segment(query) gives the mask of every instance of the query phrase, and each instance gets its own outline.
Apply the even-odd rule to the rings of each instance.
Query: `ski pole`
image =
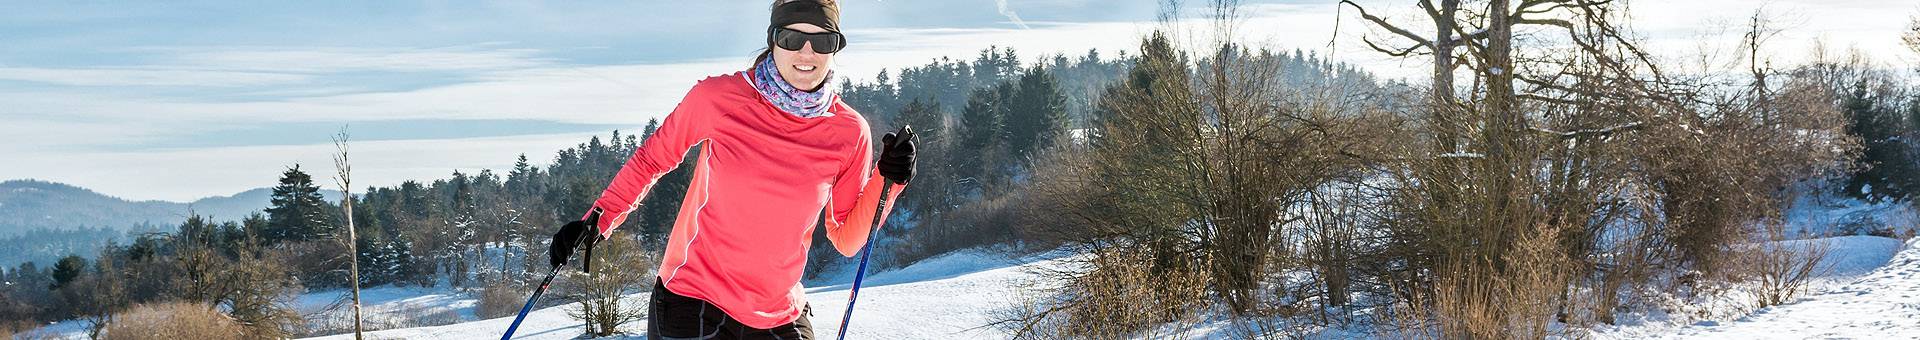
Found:
[[[868,264],[875,237],[880,231],[890,211],[890,207],[900,190],[904,189],[904,184],[890,184],[883,187],[881,196],[883,199],[878,205],[879,212],[874,229],[869,235],[867,242],[861,250],[861,258],[849,296],[848,304],[839,327],[837,339],[844,340],[847,328]]]
[[[539,298],[547,290],[559,271],[564,266],[564,262],[561,266],[554,266],[547,275],[516,316],[514,320],[501,339],[504,340],[509,340],[534,306]],[[595,237],[597,233],[582,233],[581,238],[574,243],[581,244],[586,241],[589,237]],[[567,253],[567,262],[571,261],[574,253]],[[585,261],[591,261],[590,255]]]

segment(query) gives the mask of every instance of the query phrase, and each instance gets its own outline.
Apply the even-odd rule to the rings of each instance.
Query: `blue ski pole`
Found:
[[[530,311],[535,305],[539,297],[546,291],[561,267],[557,266],[550,271],[537,289],[518,313],[516,317],[501,339],[506,340],[510,339]]]
[[[875,222],[877,227],[869,234],[867,242],[861,250],[861,258],[849,296],[848,304],[838,331],[837,339],[844,340],[847,328],[865,273],[875,237],[881,229],[890,210],[890,206],[900,189],[904,189],[904,185],[898,184],[891,184],[884,187],[881,195],[884,199],[878,204],[880,211]]]
[[[566,265],[562,265],[553,267],[535,291],[517,314],[510,326],[502,336],[501,340],[509,340],[526,317],[539,299],[550,286],[560,269]],[[580,237],[574,244],[584,244],[593,237],[597,237],[597,233],[581,233]],[[582,264],[584,270],[590,270],[591,255],[591,244],[585,249],[587,255]],[[598,215],[598,209],[587,220],[589,225],[597,225]],[[574,253],[568,253],[566,262],[571,262]]]

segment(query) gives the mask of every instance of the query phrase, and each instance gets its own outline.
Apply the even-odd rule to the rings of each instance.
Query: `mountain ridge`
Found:
[[[0,182],[0,236],[11,236],[42,229],[55,230],[92,227],[121,231],[153,226],[168,230],[185,220],[190,213],[211,217],[217,221],[239,220],[252,213],[262,211],[270,204],[271,187],[256,188],[224,196],[211,196],[188,202],[153,200],[134,201],[69,184],[32,179],[16,179]],[[332,202],[341,198],[340,191],[322,189],[322,195]]]

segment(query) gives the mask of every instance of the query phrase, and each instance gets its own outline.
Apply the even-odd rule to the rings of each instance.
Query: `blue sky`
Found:
[[[0,0],[0,97],[0,179],[32,178],[65,182],[132,199],[188,200],[271,185],[281,169],[296,163],[324,178],[331,175],[329,135],[348,125],[353,134],[356,187],[444,177],[455,170],[506,169],[521,152],[542,163],[558,149],[616,129],[633,130],[670,109],[694,80],[742,69],[762,42],[768,1],[352,1],[296,2],[212,1],[144,2],[122,1],[48,2]],[[964,58],[989,45],[1012,46],[1026,56],[1131,48],[1139,35],[1155,28],[1156,1],[1040,0],[915,1],[843,0],[843,25],[851,43],[834,66],[844,74],[864,79],[882,70],[922,64],[940,55]],[[1394,61],[1357,48],[1359,35],[1381,36],[1347,17],[1339,37],[1332,32],[1337,11],[1333,1],[1248,1],[1241,35],[1276,47],[1330,53],[1390,77],[1418,72],[1419,64]],[[1784,0],[1768,4],[1803,31],[1780,39],[1791,44],[1823,37],[1828,45],[1860,44],[1889,62],[1913,60],[1876,43],[1893,34],[1916,7],[1852,0],[1810,5],[1812,0]],[[1700,35],[1701,23],[1739,18],[1756,5],[1734,0],[1707,0],[1682,4],[1636,2],[1636,24],[1657,45],[1679,54],[1690,49],[1682,39]],[[1405,19],[1408,12],[1383,8],[1403,2],[1362,1]]]

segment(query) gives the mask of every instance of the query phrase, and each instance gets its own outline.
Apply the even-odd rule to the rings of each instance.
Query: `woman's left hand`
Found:
[[[890,181],[897,184],[905,184],[911,180],[914,170],[915,156],[914,133],[909,126],[903,126],[899,131],[886,134],[881,140],[882,151],[878,161],[877,167],[880,174]]]

